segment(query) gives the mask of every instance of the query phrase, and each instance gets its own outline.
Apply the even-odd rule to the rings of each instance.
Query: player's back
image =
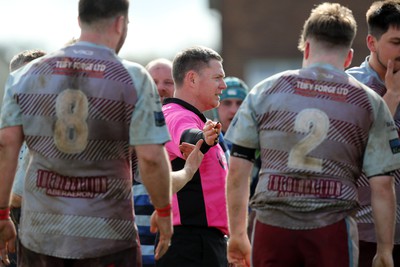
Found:
[[[16,96],[21,113],[25,138],[31,154],[25,182],[24,200],[25,212],[23,213],[21,239],[25,246],[41,253],[61,257],[71,258],[92,257],[109,253],[110,246],[117,250],[132,247],[135,243],[135,232],[132,211],[131,182],[131,168],[129,149],[130,136],[129,128],[137,97],[135,82],[141,84],[136,78],[143,76],[142,69],[130,66],[129,71],[112,49],[87,43],[77,43],[40,59],[16,74],[12,85]],[[37,242],[45,237],[51,242]],[[99,238],[107,241],[98,243]]]
[[[357,194],[355,181],[359,177],[362,165],[370,171],[379,168],[378,163],[381,159],[369,157],[368,147],[379,141],[379,134],[387,135],[393,127],[387,119],[377,120],[378,114],[384,113],[388,110],[378,95],[355,80],[345,73],[329,65],[318,64],[310,67],[278,74],[260,83],[250,92],[232,123],[235,131],[228,131],[228,137],[234,144],[246,147],[260,149],[262,165],[258,185],[252,201],[252,208],[264,210],[260,215],[265,223],[290,228],[313,228],[332,223],[344,217],[357,206]],[[382,153],[392,153],[386,150]]]
[[[316,66],[312,68],[306,68],[299,71],[287,72],[275,81],[273,85],[261,95],[257,105],[257,118],[263,152],[268,158],[268,169],[274,172],[302,175],[314,175],[332,177],[357,177],[368,137],[368,133],[373,121],[373,108],[368,95],[363,88],[343,72],[330,68]]]

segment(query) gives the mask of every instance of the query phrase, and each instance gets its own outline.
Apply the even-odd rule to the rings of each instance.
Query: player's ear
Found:
[[[349,49],[348,53],[345,60],[344,67],[344,68],[348,68],[350,65],[352,61],[354,53],[354,50],[353,49]]]
[[[124,29],[125,23],[125,16],[117,16],[116,20],[115,21],[115,27],[116,31],[120,34],[122,34]]]
[[[366,41],[368,49],[372,52],[376,52],[377,51],[376,47],[376,43],[377,41],[375,37],[370,34],[368,34],[366,38]]]
[[[307,60],[309,58],[310,54],[310,44],[308,41],[306,42],[305,43],[304,55],[303,55],[305,60]]]

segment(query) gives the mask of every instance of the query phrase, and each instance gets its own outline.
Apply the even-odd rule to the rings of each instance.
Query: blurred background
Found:
[[[296,49],[303,24],[313,6],[326,1],[303,0],[138,0],[130,0],[130,20],[128,36],[119,56],[146,65],[150,60],[160,57],[171,59],[181,50],[193,45],[203,45],[212,48],[220,53],[224,59],[224,68],[227,76],[236,76],[242,79],[251,87],[266,77],[283,70],[301,67],[302,53]],[[0,94],[3,95],[4,84],[9,73],[8,64],[13,55],[25,49],[41,49],[49,52],[58,49],[73,38],[79,38],[78,15],[78,0],[0,0],[0,20],[1,24],[0,35]],[[369,53],[365,41],[367,30],[365,19],[365,13],[373,1],[363,0],[336,0],[352,10],[358,24],[358,33],[353,46],[355,53],[352,66],[361,64]]]

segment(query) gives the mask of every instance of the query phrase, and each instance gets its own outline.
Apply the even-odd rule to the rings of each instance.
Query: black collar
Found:
[[[191,111],[197,115],[203,122],[207,122],[207,120],[205,116],[196,108],[192,105],[180,99],[176,98],[166,98],[165,100],[164,98],[163,105],[165,105],[170,103],[174,103],[179,105],[185,108],[186,109]]]

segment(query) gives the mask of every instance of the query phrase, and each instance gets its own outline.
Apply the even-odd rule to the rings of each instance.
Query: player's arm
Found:
[[[245,264],[250,267],[250,254],[251,248],[247,233],[248,202],[250,191],[250,187],[249,183],[254,157],[255,149],[249,149],[233,145],[230,160],[227,181],[227,194],[228,216],[230,238],[228,250],[228,259],[230,263],[239,264]]]
[[[10,205],[10,199],[11,191],[13,183],[18,162],[19,151],[21,147],[23,140],[23,134],[21,126],[13,126],[0,129],[0,168],[1,172],[0,201],[0,208],[7,207]]]
[[[249,179],[253,163],[247,160],[237,157],[231,156],[230,161],[230,166],[227,179],[227,199],[228,203],[229,225],[230,232],[231,236],[234,235],[247,235],[247,220],[242,218],[247,218],[248,203],[249,195]]]
[[[0,129],[0,255],[6,263],[7,261],[8,263],[7,248],[9,252],[15,252],[15,242],[16,234],[14,225],[9,217],[10,200],[12,187],[18,161],[19,152],[24,138],[22,128],[21,126],[13,126]]]
[[[394,241],[394,230],[396,210],[396,197],[394,187],[394,180],[392,176],[383,175],[381,176],[376,176],[369,179],[371,190],[371,200],[373,216],[375,224],[377,246],[377,250],[375,258],[375,262],[390,263],[392,259],[392,253]],[[393,266],[391,265],[382,265],[378,264],[373,266]]]
[[[163,145],[159,144],[150,144],[148,145],[139,145],[135,146],[136,155],[138,160],[138,167],[142,177],[142,181],[146,188],[153,204],[157,212],[155,216],[152,216],[151,223],[151,230],[155,231],[159,229],[160,235],[159,242],[155,251],[155,258],[158,259],[165,254],[169,246],[173,231],[171,215],[171,181],[170,176],[171,170],[170,165],[166,151]]]
[[[152,204],[156,207],[162,207],[166,206],[171,203],[171,183],[170,176],[171,170],[170,165],[166,151],[163,145],[159,144],[150,144],[148,145],[139,145],[135,146],[135,149],[138,161],[138,167],[141,174],[143,182],[152,200]]]

